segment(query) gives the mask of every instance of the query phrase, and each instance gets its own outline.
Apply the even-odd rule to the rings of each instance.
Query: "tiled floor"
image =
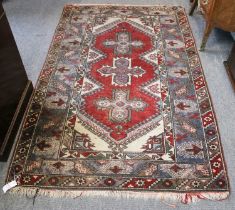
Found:
[[[200,54],[202,63],[216,113],[226,160],[228,168],[231,186],[231,195],[228,200],[221,202],[203,201],[189,206],[181,204],[177,204],[177,209],[218,210],[230,210],[235,209],[235,198],[234,194],[235,180],[235,163],[235,95],[223,65],[222,63],[227,57],[232,45],[232,39],[228,34],[219,30],[215,30],[208,41],[207,50]],[[6,12],[29,78],[35,83],[46,56],[47,51],[64,4],[71,2],[64,0],[8,0],[3,4]],[[40,196],[36,198],[34,204],[32,198],[26,197],[14,196],[7,194],[3,195],[1,191],[0,196],[0,209],[4,210],[25,209],[23,210],[31,209],[44,210],[48,209],[52,210],[79,209],[126,209],[130,210],[165,209],[173,209],[158,200],[151,199],[147,200],[143,199],[132,199],[124,198],[120,200],[113,198],[91,197],[87,198],[82,196],[75,199],[65,199],[51,198]],[[89,0],[87,1],[72,1],[72,2],[90,4],[88,3],[117,4],[145,4],[149,5],[158,4],[183,5],[188,11],[189,5],[189,0],[137,0],[133,1],[129,0],[102,0]],[[199,14],[189,18],[196,41],[198,47],[199,46],[203,31],[204,25],[203,19]],[[7,167],[7,163],[0,163],[0,185],[3,185]]]

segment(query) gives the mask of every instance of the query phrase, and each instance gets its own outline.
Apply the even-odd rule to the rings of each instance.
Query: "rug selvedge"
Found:
[[[48,190],[59,189],[68,191],[77,190],[98,190],[150,192],[163,193],[168,192],[200,196],[208,194],[212,198],[220,193],[220,199],[228,196],[229,186],[220,143],[220,139],[212,106],[192,33],[183,7],[159,6],[150,7],[130,6],[86,6],[66,5],[56,31],[45,63],[41,73],[10,165],[7,181],[11,181],[15,175],[20,175],[19,186],[29,189],[41,188]]]

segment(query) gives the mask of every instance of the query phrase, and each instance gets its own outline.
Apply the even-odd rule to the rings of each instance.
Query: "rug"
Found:
[[[10,192],[22,194],[30,194],[37,193],[50,196],[76,196],[80,195],[127,196],[146,198],[167,198],[187,203],[201,199],[223,200],[229,196],[229,187],[216,120],[194,40],[184,8],[177,6],[125,6],[103,5],[73,5],[65,6],[37,84],[10,164],[6,182],[10,182],[17,176],[18,185]]]

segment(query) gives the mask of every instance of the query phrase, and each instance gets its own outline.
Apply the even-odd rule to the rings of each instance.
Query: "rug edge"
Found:
[[[195,37],[190,23],[188,14],[185,8],[183,8],[186,15],[187,20],[194,42],[195,47],[199,60],[200,65],[202,69],[202,75],[203,75],[206,86],[205,86],[207,90],[209,97],[210,102],[213,113],[219,138],[219,144],[222,157],[223,161],[222,160],[223,164],[225,170],[224,171],[226,175],[226,178],[228,186],[228,192],[231,193],[231,186],[230,181],[228,168],[224,150],[223,143],[221,136],[220,129],[218,122],[217,115],[215,111],[215,108],[209,88],[208,83],[206,79],[205,71],[204,70],[201,59],[197,45]]]
[[[184,8],[184,7],[180,5],[170,4],[123,4],[119,3],[121,4],[116,4],[110,3],[112,4],[106,3],[102,4],[101,2],[100,4],[98,3],[89,4],[83,3],[67,3],[63,5],[65,6],[63,7],[76,6],[76,7],[83,6],[121,6],[126,7],[124,6],[132,7],[130,6],[137,7],[149,7],[153,6],[154,7],[158,6],[165,7],[175,7]]]
[[[38,77],[34,85],[33,84],[34,89],[32,93],[23,117],[21,123],[21,125],[18,131],[18,133],[14,141],[14,143],[12,147],[11,152],[8,158],[7,165],[6,174],[4,179],[4,183],[7,184],[9,181],[10,172],[13,161],[14,160],[16,151],[22,135],[22,130],[23,132],[25,122],[28,115],[34,98],[36,93],[36,91],[40,84],[40,80],[42,73],[42,72],[46,65],[48,57],[50,54],[51,49],[52,49],[59,26],[60,23],[62,19],[66,9],[66,5],[64,5],[60,14],[59,20],[56,24],[56,26],[52,35],[52,37],[48,47],[45,59],[39,72]]]
[[[30,197],[34,198],[37,196],[45,196],[53,198],[73,198],[73,199],[81,197],[109,197],[118,199],[122,199],[124,198],[129,199],[131,198],[136,199],[140,198],[144,200],[149,199],[157,199],[161,201],[182,203],[185,204],[195,203],[201,200],[222,201],[228,199],[230,195],[230,191],[218,192],[193,192],[189,193],[183,192],[138,192],[134,191],[102,190],[71,190],[49,189],[39,188],[35,187],[31,188],[23,187],[15,187],[8,193],[12,195],[17,195]]]

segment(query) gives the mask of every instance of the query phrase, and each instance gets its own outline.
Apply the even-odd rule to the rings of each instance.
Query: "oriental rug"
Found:
[[[46,61],[42,70],[23,125],[8,172],[7,183],[17,176],[18,186],[11,191],[29,194],[36,190],[40,193],[52,196],[77,196],[82,192],[88,195],[125,196],[163,198],[177,199],[185,203],[199,199],[223,200],[229,195],[229,187],[220,140],[213,109],[194,40],[184,8],[177,6],[158,6],[66,5],[64,9],[53,39]]]

